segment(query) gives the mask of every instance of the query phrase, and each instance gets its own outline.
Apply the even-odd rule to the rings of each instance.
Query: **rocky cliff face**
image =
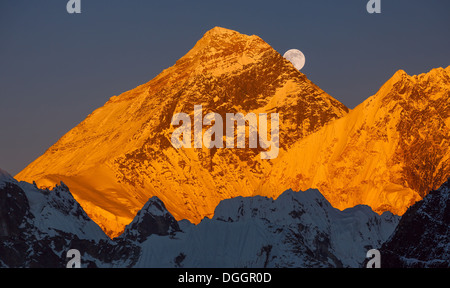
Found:
[[[385,268],[449,268],[450,266],[450,192],[450,179],[438,189],[431,192],[421,201],[410,207],[401,219],[395,231],[388,241],[384,244],[380,250],[381,256],[381,265]]]
[[[51,190],[41,190],[31,184],[23,182],[18,182],[8,174],[0,169],[0,267],[16,268],[20,267],[41,268],[65,268],[68,261],[66,253],[71,249],[78,249],[82,254],[85,267],[97,266],[99,260],[104,266],[113,263],[124,255],[119,253],[122,248],[110,241],[97,224],[91,220],[75,200],[66,186],[62,184]],[[132,259],[136,250],[127,249],[128,259]]]
[[[277,159],[263,161],[259,155],[263,148],[247,149],[208,149],[204,148],[176,149],[171,144],[171,135],[175,128],[170,123],[173,115],[180,112],[187,113],[193,119],[194,105],[202,105],[204,117],[209,112],[219,113],[225,120],[225,113],[280,113],[280,155],[288,151],[295,142],[316,131],[328,123],[347,114],[348,109],[316,86],[259,37],[244,35],[234,31],[216,27],[205,34],[191,51],[151,81],[134,89],[112,98],[64,136],[44,154],[17,175],[17,179],[30,182],[35,181],[39,187],[50,187],[62,181],[70,188],[75,198],[92,218],[112,237],[119,235],[151,196],[158,196],[177,220],[184,219],[197,223],[205,216],[212,216],[214,209],[221,200],[238,196],[251,196]],[[277,193],[284,192],[276,188]]]
[[[319,131],[297,142],[275,165],[258,190],[261,195],[277,197],[277,191],[290,188],[295,189],[318,188],[334,207],[342,209],[359,204],[366,204],[379,213],[390,211],[401,216],[412,204],[421,199],[430,191],[439,187],[447,178],[450,172],[450,67],[434,69],[428,73],[410,77],[403,71],[398,71],[379,91],[345,116],[328,125]]]
[[[138,213],[131,223],[127,225],[125,231],[121,234],[120,239],[142,242],[152,235],[165,236],[173,235],[181,230],[178,223],[172,215],[167,210],[163,202],[156,197],[152,197]]]

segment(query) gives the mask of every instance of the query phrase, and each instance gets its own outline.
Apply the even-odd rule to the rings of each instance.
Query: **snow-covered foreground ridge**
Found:
[[[64,183],[51,190],[42,190],[32,184],[17,181],[4,171],[0,171],[0,267],[65,267],[67,262],[66,253],[71,249],[78,249],[81,254],[81,267],[360,267],[369,249],[378,248],[388,239],[397,225],[399,218],[389,212],[379,215],[366,206],[360,205],[341,211],[332,207],[318,190],[311,189],[304,192],[287,191],[275,200],[261,196],[249,197],[238,197],[220,202],[212,219],[204,218],[197,226],[185,220],[177,221],[167,210],[163,202],[156,197],[151,198],[127,227],[122,235],[112,240],[89,218]]]
[[[369,206],[359,206],[341,211],[334,209],[318,190],[311,189],[303,192],[286,191],[276,200],[259,196],[251,197],[240,197],[222,201],[216,209],[213,219],[204,219],[198,226],[180,224],[181,233],[175,233],[170,241],[162,237],[152,235],[141,242],[142,254],[135,266],[142,267],[171,267],[177,265],[187,267],[358,267],[364,259],[368,247],[377,248],[389,237],[398,222],[399,217],[387,212],[380,216],[372,211]],[[167,251],[163,256],[157,251]]]

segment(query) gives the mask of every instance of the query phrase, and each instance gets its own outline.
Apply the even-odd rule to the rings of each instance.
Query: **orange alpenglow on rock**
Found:
[[[447,69],[440,68],[434,69],[426,74],[410,76],[400,69],[374,96],[369,98],[344,117],[335,121],[317,132],[295,143],[287,153],[275,164],[268,177],[261,183],[258,193],[265,196],[278,197],[277,190],[317,188],[334,207],[343,209],[360,204],[370,205],[374,211],[381,213],[388,210],[401,216],[412,204],[424,197],[429,191],[439,188],[446,180],[450,174],[450,65]]]
[[[111,237],[118,236],[151,196],[158,196],[177,220],[186,219],[197,223],[206,216],[212,216],[215,208],[221,200],[238,196],[252,196],[273,165],[281,155],[290,149],[294,142],[318,130],[326,124],[347,114],[348,109],[311,82],[288,61],[259,37],[244,35],[231,30],[217,27],[206,33],[186,55],[149,82],[118,96],[113,97],[102,107],[96,110],[15,177],[20,180],[35,181],[38,186],[53,186],[61,181],[65,183],[90,217]],[[187,148],[175,149],[171,143],[171,134],[175,129],[171,124],[172,117],[177,113],[186,113],[193,119],[194,105],[202,105],[204,115],[213,111],[226,119],[226,113],[244,114],[279,113],[279,157],[271,160],[260,159],[262,148],[246,149]]]
[[[231,30],[217,27],[206,33],[189,52],[172,66],[147,83],[111,99],[65,135],[42,155],[15,177],[19,180],[34,182],[39,186],[52,186],[63,181],[86,212],[110,237],[119,236],[150,197],[157,196],[177,220],[187,219],[195,223],[213,215],[215,208],[221,200],[241,196],[263,195],[276,197],[289,188],[297,189],[318,188],[333,205],[342,209],[359,204],[367,204],[380,213],[387,210],[400,214],[434,187],[446,180],[449,173],[449,69],[436,69],[427,74],[411,77],[400,71],[381,88],[379,92],[349,113],[347,108],[315,85],[269,45],[257,36],[247,36]],[[176,128],[170,123],[174,114],[185,113],[193,120],[194,105],[201,105],[203,116],[213,112],[226,119],[226,113],[243,114],[277,113],[279,117],[279,153],[277,159],[261,159],[262,147],[245,149],[201,148],[174,148],[171,142],[171,137]],[[202,127],[203,135],[208,127]]]

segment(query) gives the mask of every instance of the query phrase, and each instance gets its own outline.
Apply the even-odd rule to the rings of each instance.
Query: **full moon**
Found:
[[[292,50],[289,50],[282,56],[291,62],[296,69],[300,70],[304,67],[306,60],[304,55],[300,50],[294,49],[290,49]]]

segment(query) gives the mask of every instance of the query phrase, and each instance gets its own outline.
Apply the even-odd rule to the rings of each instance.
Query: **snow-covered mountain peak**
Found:
[[[209,30],[204,34],[203,38],[210,38],[219,36],[222,37],[226,37],[230,35],[235,35],[239,34],[239,33],[233,30],[217,26]]]
[[[275,201],[274,199],[260,196],[248,197],[238,197],[221,201],[215,210],[213,219],[217,220],[234,222],[237,221],[244,221],[250,218],[261,219],[266,219],[270,218],[273,221],[285,221],[290,218],[296,218],[305,213],[316,214],[319,209],[321,214],[325,209],[334,209],[318,190],[314,189],[309,189],[304,192],[295,192],[290,189],[282,193]]]
[[[206,218],[195,226],[190,226],[184,231],[175,234],[173,238],[151,237],[141,240],[143,250],[140,259],[136,262],[137,267],[338,267],[357,267],[364,260],[367,247],[378,248],[394,229],[398,221],[399,216],[385,217],[378,215],[367,206],[360,206],[343,211],[333,208],[318,190],[311,189],[303,192],[286,191],[275,200],[270,198],[258,196],[248,197],[238,197],[222,200],[216,209],[213,219]],[[171,251],[163,255],[159,255],[157,251]]]
[[[170,142],[177,125],[171,125],[171,118],[177,113],[185,113],[193,118],[195,105],[202,105],[202,117],[211,111],[225,118],[227,113],[243,114],[278,113],[281,117],[279,131],[280,155],[291,147],[294,142],[318,130],[328,123],[347,114],[348,109],[309,80],[267,43],[257,36],[250,36],[222,28],[215,28],[205,34],[188,53],[149,82],[112,98],[64,136],[16,177],[19,181],[37,182],[38,187],[51,187],[63,180],[91,218],[98,223],[111,238],[117,237],[134,218],[150,197],[156,196],[163,200],[167,208],[177,220],[187,219],[197,224],[205,217],[212,217],[215,208],[221,200],[234,197],[255,195],[256,188],[271,168],[275,161],[263,159],[258,155],[264,150],[261,146],[256,148],[216,149],[175,148]],[[204,124],[202,133],[208,128]]]
[[[3,171],[0,167],[0,188],[1,188],[7,183],[17,183],[17,179],[16,181],[9,173],[4,170]]]
[[[410,102],[419,109],[426,104],[431,104],[433,107],[435,102],[442,98],[442,101],[446,101],[449,97],[448,92],[450,84],[450,66],[445,69],[441,67],[431,69],[429,72],[410,76],[403,70],[398,71],[388,80],[378,92],[376,98],[387,99],[382,102],[386,106],[389,101],[396,102],[400,102],[405,101]],[[406,106],[406,103],[401,106]]]
[[[151,235],[167,236],[181,230],[178,223],[175,219],[167,210],[163,202],[157,197],[151,197],[130,224],[126,226],[124,233],[120,237],[121,239],[136,240],[141,242],[148,238]]]
[[[390,80],[393,82],[398,82],[407,80],[411,77],[407,74],[407,72],[402,69],[401,69],[397,71],[393,75]]]

